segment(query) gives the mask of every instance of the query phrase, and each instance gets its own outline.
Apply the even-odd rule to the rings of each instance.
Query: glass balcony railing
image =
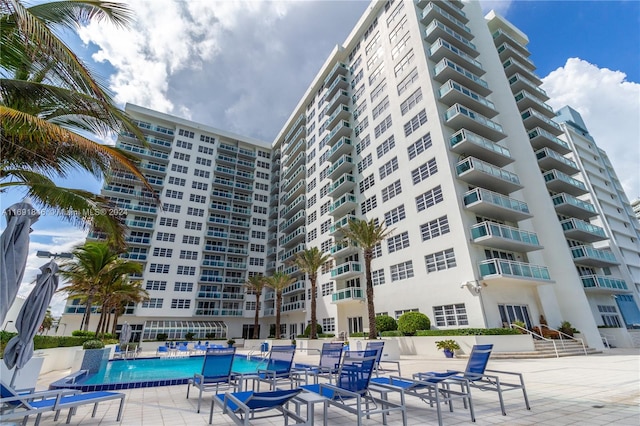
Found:
[[[553,204],[556,206],[567,204],[589,212],[596,216],[597,212],[594,206],[591,204],[565,193],[561,193],[556,195],[552,197]]]
[[[607,239],[606,233],[603,228],[575,218],[572,218],[561,221],[561,225],[564,231],[581,231],[601,237],[600,239]]]
[[[512,183],[519,186],[520,184],[518,176],[516,174],[492,165],[483,161],[470,157],[469,157],[457,163],[456,168],[457,175],[460,175],[470,170],[476,170],[495,177],[504,181]]]
[[[615,291],[629,291],[628,286],[624,280],[607,276],[597,275],[588,275],[580,277],[582,281],[584,289],[601,289]]]
[[[464,197],[464,201],[465,205],[468,205],[478,201],[484,201],[492,204],[524,213],[529,214],[529,210],[526,203],[503,195],[495,192],[479,188],[477,188],[466,193]]]
[[[472,238],[475,239],[488,236],[498,237],[515,241],[536,246],[539,246],[539,241],[536,233],[527,231],[521,229],[492,222],[485,222],[487,221],[472,226],[471,231]]]
[[[340,290],[336,292],[332,293],[332,303],[343,301],[352,300],[365,300],[365,291],[361,288],[354,287]]]
[[[550,281],[549,271],[547,267],[527,263],[501,259],[489,259],[480,262],[480,273],[482,277],[494,275],[499,275],[523,278],[529,278],[537,280]]]
[[[358,262],[352,262],[354,261],[342,264],[335,268],[331,270],[331,278],[335,278],[350,272],[361,273],[362,271],[362,265]]]
[[[571,252],[574,259],[578,260],[582,259],[587,258],[595,259],[606,263],[610,263],[614,264],[617,263],[615,256],[612,252],[608,250],[596,249],[590,246],[581,245],[583,246],[579,246],[571,247]]]

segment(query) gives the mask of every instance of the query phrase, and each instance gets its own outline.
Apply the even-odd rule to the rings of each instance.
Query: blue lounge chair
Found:
[[[238,389],[238,384],[231,371],[235,353],[235,348],[226,348],[222,349],[208,348],[205,356],[201,374],[196,373],[192,379],[189,379],[187,389],[187,400],[189,397],[189,392],[192,385],[199,389],[197,412],[200,412],[203,391],[215,391],[216,395],[222,389]]]
[[[530,411],[530,407],[522,374],[520,373],[486,369],[487,365],[493,347],[492,343],[484,345],[474,345],[464,372],[456,371],[448,371],[448,373],[456,373],[449,378],[468,382],[469,387],[484,390],[494,391],[498,393],[501,410],[503,415],[506,415],[503,396],[504,391],[522,389],[526,408]],[[439,373],[430,372],[414,374],[414,378],[425,380]],[[514,377],[518,378],[519,383],[507,382],[503,380],[506,377]],[[494,374],[485,374],[488,372]]]
[[[287,409],[285,405],[302,391],[301,389],[292,389],[290,390],[280,390],[264,392],[257,392],[251,391],[232,393],[227,392],[223,395],[214,395],[211,405],[209,423],[212,424],[213,413],[215,404],[219,404],[222,408],[222,413],[229,415],[235,424],[246,426],[250,425],[249,419],[273,417],[283,415],[285,418],[285,425],[287,425],[289,417],[295,420],[297,424],[303,424],[307,421],[295,413]],[[265,413],[273,410],[277,410],[278,414],[264,415],[256,418],[256,413]]]
[[[385,341],[384,340],[368,341],[365,350],[378,350],[378,353],[374,372],[376,376],[383,374],[396,373],[399,377],[401,374],[400,369],[400,365],[398,361],[382,360],[383,353]],[[384,367],[381,363],[390,364],[395,364],[395,368],[393,369],[390,367]]]
[[[265,369],[258,369],[257,373],[258,385],[258,391],[262,381],[270,384],[271,390],[275,390],[278,383],[284,381],[289,383],[292,390],[294,387],[294,382],[297,383],[301,381],[299,371],[292,370],[294,354],[295,354],[295,346],[287,345],[289,346],[272,346],[267,364]]]
[[[385,399],[380,399],[372,396],[369,390],[369,386],[377,358],[377,350],[364,351],[347,351],[340,366],[335,385],[322,383],[302,386],[300,387],[306,391],[321,395],[327,398],[329,404],[342,409],[357,416],[357,425],[361,426],[362,418],[375,414],[383,414],[383,424],[386,424],[386,415],[392,412],[400,411],[402,415],[403,425],[407,424],[405,405],[393,403]],[[326,406],[324,417],[327,417]]]
[[[92,392],[80,393],[76,391],[62,390],[28,393],[20,393],[0,382],[0,425],[12,420],[23,419],[23,425],[27,422],[29,416],[36,415],[35,426],[39,425],[43,413],[50,412],[55,412],[54,421],[57,421],[61,410],[70,409],[65,423],[69,423],[78,406],[88,404],[94,404],[92,417],[95,417],[98,405],[101,402],[120,399],[117,421],[121,420],[125,397],[125,394],[112,392]]]
[[[299,371],[304,372],[307,377],[304,381],[308,381],[308,376],[312,376],[317,385],[319,377],[324,377],[328,379],[330,384],[332,382],[333,378],[338,372],[344,347],[342,343],[339,343],[323,343],[322,349],[321,351],[319,365],[311,365],[305,368],[297,369]]]

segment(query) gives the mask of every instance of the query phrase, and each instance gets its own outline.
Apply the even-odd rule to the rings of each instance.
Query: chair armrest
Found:
[[[485,372],[497,373],[502,374],[512,375],[522,377],[522,373],[505,371],[499,370],[494,370],[486,369]]]
[[[248,414],[250,410],[250,408],[246,405],[239,399],[232,394],[233,393],[226,392],[224,396],[224,402],[222,410],[223,414],[227,412],[228,406],[229,401],[230,401],[236,405],[237,407],[243,411]]]

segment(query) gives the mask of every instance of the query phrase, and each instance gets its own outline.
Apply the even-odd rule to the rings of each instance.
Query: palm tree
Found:
[[[256,297],[256,305],[254,321],[253,335],[253,339],[259,339],[259,322],[260,300],[263,290],[267,284],[266,276],[261,275],[256,275],[249,277],[245,283],[245,286],[249,289],[253,291]]]
[[[301,270],[307,274],[311,284],[311,320],[310,339],[317,339],[317,325],[316,302],[317,280],[317,272],[320,267],[331,258],[331,256],[322,252],[316,247],[313,247],[297,254],[293,262]]]
[[[126,303],[133,302],[138,303],[148,298],[148,292],[142,286],[142,282],[138,280],[132,282],[126,269],[136,270],[140,270],[141,266],[134,262],[118,259],[118,265],[114,266],[112,277],[105,279],[105,285],[97,298],[101,303],[101,316],[95,334],[104,333],[108,330],[112,311],[114,314],[114,328],[115,328],[120,311]]]
[[[386,228],[385,224],[378,224],[372,219],[368,221],[356,219],[353,219],[348,222],[348,227],[340,228],[349,244],[354,244],[362,249],[365,263],[366,287],[366,291],[369,325],[369,339],[377,339],[377,334],[375,319],[374,292],[371,271],[371,263],[375,246],[387,238],[393,231]]]
[[[119,252],[105,242],[87,242],[83,245],[73,250],[73,259],[61,267],[61,275],[70,281],[71,285],[61,290],[73,297],[80,297],[85,303],[86,310],[81,327],[87,332],[90,320],[92,306],[97,302],[101,302],[98,296],[102,294],[104,298],[104,291],[124,274],[140,273],[143,269],[140,263],[119,259]]]
[[[275,272],[273,275],[267,278],[267,286],[273,289],[276,293],[276,321],[275,338],[280,340],[280,313],[282,302],[282,293],[284,289],[291,284],[297,280],[282,272]]]
[[[104,231],[122,245],[124,226],[109,206],[107,199],[87,191],[57,187],[52,178],[65,177],[74,169],[83,169],[100,179],[111,171],[123,169],[143,183],[151,198],[157,199],[152,188],[135,164],[134,157],[116,148],[96,142],[85,135],[92,134],[99,138],[105,139],[124,129],[143,139],[142,133],[116,105],[101,84],[81,61],[55,34],[68,30],[77,30],[79,26],[93,20],[106,20],[122,27],[132,24],[132,13],[126,4],[99,0],[55,1],[41,3],[26,8],[20,0],[0,0],[0,101],[0,144],[2,151],[0,157],[0,190],[12,187],[23,187],[34,201],[68,220]]]
[[[115,335],[119,316],[123,314],[126,306],[131,303],[136,304],[148,300],[149,296],[148,292],[142,287],[142,281],[138,280],[132,282],[127,276],[115,289],[110,306],[114,313],[111,333]]]

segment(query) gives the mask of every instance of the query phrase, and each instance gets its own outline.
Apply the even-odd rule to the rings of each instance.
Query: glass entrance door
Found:
[[[525,305],[515,305],[499,304],[498,306],[502,322],[505,323],[510,324],[516,321],[521,321],[525,323],[527,328],[531,328],[533,325],[530,318],[527,306]]]

